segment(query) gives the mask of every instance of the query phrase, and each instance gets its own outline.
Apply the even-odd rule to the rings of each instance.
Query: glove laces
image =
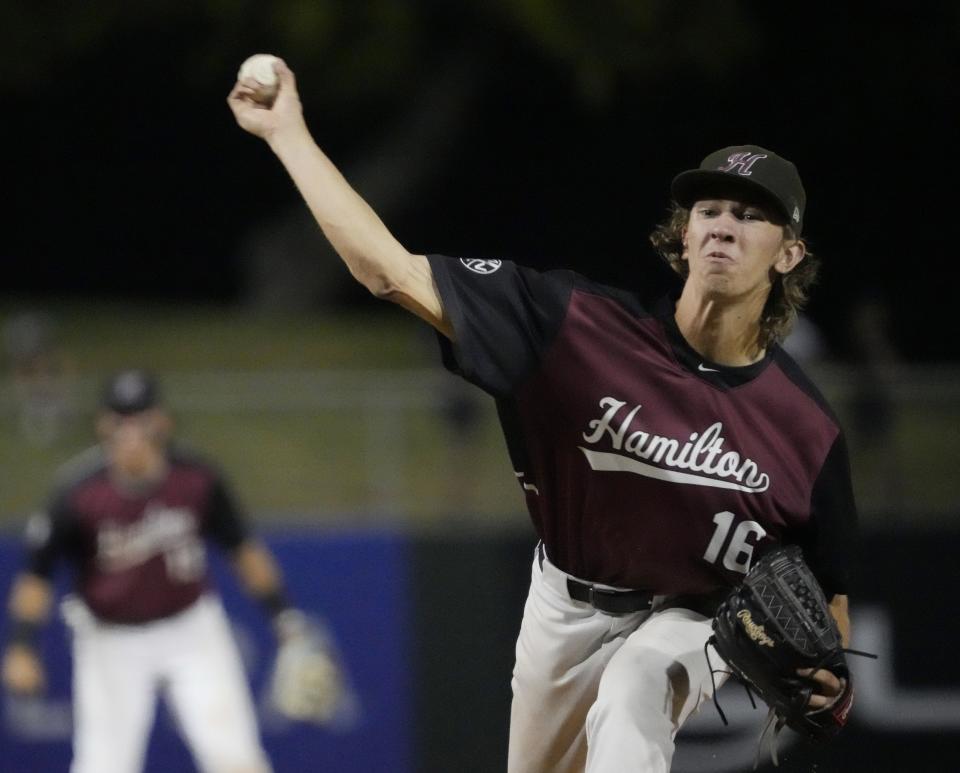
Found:
[[[758,742],[753,768],[757,770],[764,745],[768,745],[771,761],[775,767],[779,767],[778,748],[778,737],[786,723],[785,719],[780,717],[772,707],[766,717]],[[711,643],[712,637],[704,643],[704,653],[710,674],[712,689],[712,700],[717,712],[726,727],[730,725],[718,701],[715,674],[719,673],[739,678],[751,703],[752,708],[756,711],[757,705],[750,684],[742,675],[733,670],[721,668],[717,669],[713,668],[709,655],[708,648]],[[841,652],[848,655],[854,655],[878,660],[878,654],[847,648],[842,648]],[[828,652],[819,660],[809,667],[814,671],[818,670],[833,654]],[[828,706],[818,710],[826,710]]]

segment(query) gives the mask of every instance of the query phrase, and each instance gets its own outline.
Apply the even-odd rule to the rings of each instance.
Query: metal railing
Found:
[[[402,518],[425,522],[455,514],[464,519],[503,523],[524,509],[499,432],[492,399],[437,368],[412,370],[344,370],[173,372],[164,374],[164,392],[185,440],[222,464],[252,511],[289,518],[299,514],[336,519]],[[942,522],[960,508],[960,481],[952,472],[960,453],[960,368],[952,366],[898,368],[884,373],[883,383],[865,386],[861,373],[847,366],[820,366],[812,374],[839,415],[849,435],[856,492],[868,524],[884,525],[909,513]],[[91,421],[100,375],[89,375],[41,388],[10,381],[0,384],[0,518],[18,518],[42,501],[57,466],[93,439]]]

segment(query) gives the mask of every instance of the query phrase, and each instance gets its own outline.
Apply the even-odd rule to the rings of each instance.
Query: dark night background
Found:
[[[401,173],[386,182],[388,207],[375,206],[409,249],[511,258],[536,266],[569,266],[606,281],[630,283],[642,264],[655,266],[646,236],[665,210],[669,179],[716,147],[745,142],[769,146],[798,163],[808,192],[807,235],[826,266],[809,312],[839,352],[846,346],[846,315],[853,298],[878,294],[889,302],[895,344],[906,360],[958,359],[960,347],[945,334],[953,325],[953,181],[957,173],[954,112],[960,15],[955,4],[878,5],[684,2],[618,3],[447,2],[420,0],[407,3],[201,3],[192,5],[86,3],[67,12],[25,7],[11,14],[3,34],[10,59],[0,83],[4,107],[5,295],[16,298],[79,296],[239,302],[249,288],[238,255],[247,236],[264,218],[299,211],[298,195],[264,145],[236,128],[224,101],[240,61],[257,50],[282,54],[297,73],[309,123],[321,145],[362,190],[350,167],[385,153],[401,168],[404,157],[422,158],[417,174]],[[363,293],[337,277],[337,304],[364,303]]]

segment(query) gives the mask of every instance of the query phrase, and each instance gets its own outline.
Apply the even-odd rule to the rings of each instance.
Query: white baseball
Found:
[[[279,84],[278,78],[273,68],[273,64],[279,60],[276,56],[268,54],[255,54],[246,59],[241,65],[237,75],[238,80],[249,79],[255,81],[258,85],[256,96],[257,101],[268,104],[272,102],[278,92]]]

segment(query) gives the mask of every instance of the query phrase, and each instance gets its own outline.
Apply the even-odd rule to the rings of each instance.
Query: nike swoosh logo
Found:
[[[710,368],[706,367],[701,363],[698,366],[698,370],[702,372],[719,372],[719,369]]]

